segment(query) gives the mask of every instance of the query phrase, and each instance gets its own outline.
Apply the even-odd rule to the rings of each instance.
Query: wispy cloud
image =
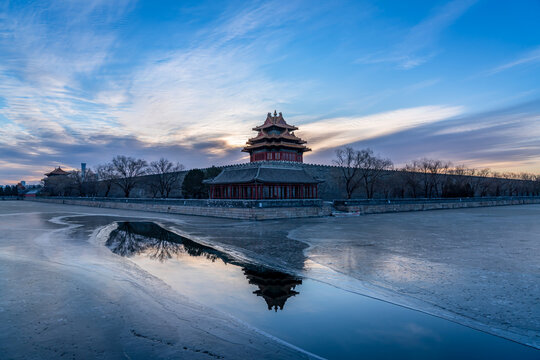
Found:
[[[393,159],[397,165],[402,165],[406,162],[420,157],[431,157],[475,167],[488,167],[501,171],[517,171],[540,172],[540,99],[505,108],[473,114],[458,114],[439,121],[427,122],[414,127],[404,128],[374,137],[366,137],[348,144],[357,147],[371,147]],[[327,158],[333,156],[333,147],[312,155],[314,160]]]
[[[294,100],[306,85],[298,82],[294,83],[270,78],[262,69],[275,60],[275,46],[280,46],[281,25],[295,20],[295,6],[289,5],[276,7],[274,3],[263,3],[258,6],[249,7],[233,16],[220,18],[210,33],[202,32],[198,34],[194,45],[189,48],[154,54],[130,75],[127,83],[120,87],[116,94],[109,92],[108,97],[128,99],[128,106],[112,110],[112,114],[122,128],[139,139],[149,144],[166,143],[193,147],[196,143],[217,140],[222,141],[224,146],[212,150],[212,156],[221,153],[226,154],[229,148],[243,144],[256,120],[264,116],[264,112]]]
[[[405,70],[414,68],[423,64],[435,56],[440,50],[435,46],[440,35],[445,29],[451,25],[471,7],[477,0],[454,0],[435,10],[432,14],[416,25],[406,31],[406,35],[389,51],[385,50],[363,56],[356,61],[359,63],[366,64],[389,63],[395,64],[400,68]]]
[[[301,135],[309,139],[314,151],[318,151],[341,146],[360,141],[386,136],[412,128],[439,121],[453,117],[463,113],[463,108],[454,106],[425,106],[421,107],[402,109],[360,117],[353,117],[326,119],[313,122],[307,124],[302,127]]]
[[[533,50],[521,55],[520,57],[512,61],[496,67],[486,72],[486,75],[492,75],[498,73],[520,66],[529,64],[540,63],[540,47],[538,47]]]
[[[50,30],[42,24],[41,11],[33,9],[3,15],[1,49],[10,49],[0,55],[5,60],[0,67],[0,97],[4,105],[0,110],[0,115],[8,121],[0,129],[0,148],[12,164],[28,164],[40,161],[50,166],[58,164],[69,154],[74,161],[102,159],[104,155],[95,156],[106,148],[121,153],[143,154],[139,149],[146,149],[147,156],[161,156],[153,150],[162,148],[177,160],[192,150],[198,152],[186,165],[195,166],[224,158],[241,159],[241,154],[230,156],[250,135],[250,128],[263,117],[265,112],[294,99],[302,84],[274,80],[264,75],[261,67],[275,60],[267,44],[279,45],[280,24],[293,20],[293,6],[282,6],[276,19],[275,7],[268,3],[250,7],[233,16],[222,17],[211,27],[212,31],[195,33],[191,47],[148,53],[133,69],[125,69],[121,77],[109,77],[101,73],[111,60],[116,37],[114,32],[99,33],[90,26],[82,27],[77,21],[63,29]],[[60,17],[83,16],[82,22],[95,11],[106,14],[103,21],[114,22],[121,13],[107,8],[106,2],[80,4],[80,9],[47,7],[42,10]],[[88,88],[84,79],[97,76],[102,80]],[[235,41],[255,32],[259,33],[247,41]],[[0,176],[15,168],[4,167]],[[125,145],[128,141],[131,146],[119,147],[112,142]],[[276,21],[260,21],[272,18]]]

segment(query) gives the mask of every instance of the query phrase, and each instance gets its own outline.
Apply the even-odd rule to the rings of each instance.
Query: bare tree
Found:
[[[382,158],[375,156],[370,148],[357,151],[359,162],[359,176],[361,179],[366,192],[366,197],[369,199],[373,198],[374,194],[375,186],[379,181],[382,175],[388,170],[392,169],[393,165],[392,161],[390,159]]]
[[[422,159],[413,161],[413,165],[411,167],[421,174],[424,197],[430,198],[434,195],[438,197],[440,196],[442,184],[443,175],[445,175],[450,167],[450,163],[445,163],[439,160],[424,158]]]
[[[479,194],[479,196],[484,197],[489,195],[490,190],[493,186],[493,181],[491,177],[490,179],[491,174],[491,170],[488,168],[484,168],[486,169],[481,169],[477,171],[473,181],[474,185],[475,192]]]
[[[463,187],[470,182],[468,178],[471,171],[464,165],[456,165],[455,167],[449,168],[447,172],[449,176],[445,176],[444,184],[443,188],[447,186],[455,186],[459,188]]]
[[[351,198],[355,190],[362,186],[364,187],[366,196],[369,199],[373,198],[375,191],[375,187],[384,173],[392,168],[393,164],[391,160],[375,156],[372,149],[366,149],[356,150],[351,147],[347,147],[343,149],[336,150],[336,158],[333,162],[340,167],[342,173],[342,177],[345,183],[345,189],[347,194],[347,198]]]
[[[402,180],[404,184],[404,188],[408,187],[413,198],[417,198],[419,196],[421,187],[422,180],[420,170],[416,161],[411,163],[406,164],[404,168],[401,169],[401,174]],[[405,191],[402,192],[405,193]]]
[[[464,165],[458,165],[454,167],[450,167],[448,163],[448,169],[439,176],[443,179],[440,196],[447,198],[448,197],[474,197],[479,183],[475,179],[476,169],[469,168]]]
[[[436,197],[442,197],[442,189],[446,180],[450,177],[447,176],[452,165],[450,162],[445,162],[438,160],[434,162],[436,166],[431,168],[432,181],[433,185],[434,193]],[[465,174],[467,171],[465,169]]]
[[[535,175],[534,186],[533,184],[534,191],[534,195],[536,196],[540,195],[540,175]]]
[[[360,161],[360,157],[358,152],[351,147],[347,147],[344,149],[336,149],[336,159],[332,162],[340,167],[342,177],[345,184],[345,188],[348,200],[350,199],[355,190],[360,186],[361,182],[359,175]]]
[[[533,174],[523,172],[519,174],[519,179],[523,181],[519,181],[519,191],[521,195],[527,195],[525,196],[533,195],[534,193],[534,183],[537,177]]]
[[[421,175],[422,180],[423,194],[424,198],[426,198],[430,197],[431,182],[430,181],[430,160],[428,159],[423,159],[419,160],[415,160],[413,161],[414,167]]]
[[[519,176],[517,174],[510,172],[505,172],[501,174],[501,176],[504,180],[503,181],[503,189],[505,195],[511,196],[518,195],[518,182],[514,180],[516,180]]]
[[[146,161],[141,159],[136,159],[131,157],[121,156],[117,156],[112,160],[112,164],[116,177],[115,182],[123,191],[126,198],[129,197],[130,193],[140,179],[138,178],[146,173],[147,165]]]
[[[105,192],[104,196],[108,198],[112,185],[114,184],[117,177],[114,166],[110,162],[105,164],[99,165],[96,169],[97,176],[99,181],[103,184],[105,188]]]
[[[181,175],[180,171],[184,170],[184,166],[178,163],[174,163],[164,158],[162,158],[157,161],[151,162],[149,168],[149,173],[155,176],[150,185],[154,188],[160,193],[161,197],[168,198],[173,188],[178,185]]]
[[[81,197],[90,196],[95,196],[97,191],[97,175],[90,169],[86,169],[84,173],[80,170],[76,170],[72,172],[69,176],[73,179],[74,186],[78,192],[78,196],[83,196]]]

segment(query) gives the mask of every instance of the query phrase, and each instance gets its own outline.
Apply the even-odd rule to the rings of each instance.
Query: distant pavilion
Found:
[[[44,174],[45,175],[48,177],[60,176],[64,175],[68,175],[70,173],[65,171],[59,166],[60,167],[56,168],[52,171],[48,173]]]
[[[306,142],[293,134],[297,127],[287,124],[281,113],[268,114],[266,120],[262,125],[252,129],[258,132],[257,136],[248,140],[242,151],[250,154],[250,164],[227,167],[216,177],[205,181],[210,187],[209,195],[211,199],[313,199],[318,197],[318,185],[321,181],[316,179],[309,174],[298,163],[303,163],[303,154],[312,150],[305,146]]]

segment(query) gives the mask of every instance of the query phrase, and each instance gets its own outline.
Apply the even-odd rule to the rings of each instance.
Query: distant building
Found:
[[[67,175],[70,173],[61,169],[60,165],[58,168],[56,168],[52,171],[48,173],[44,174],[45,175],[48,177],[61,176]]]
[[[294,131],[297,127],[287,124],[281,113],[268,114],[265,123],[252,129],[258,132],[257,136],[248,140],[247,144],[242,151],[250,154],[250,164],[225,168],[220,174],[213,179],[204,181],[210,186],[210,198],[215,199],[310,199],[318,197],[318,184],[321,182],[310,175],[301,167],[294,164],[303,162],[303,153],[312,150],[304,146],[306,142],[295,135]]]
[[[34,198],[40,193],[42,189],[40,188],[34,188],[25,192],[24,195],[25,198]]]

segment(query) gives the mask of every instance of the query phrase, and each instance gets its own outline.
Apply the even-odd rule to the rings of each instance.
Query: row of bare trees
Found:
[[[373,198],[375,186],[379,181],[384,172],[393,168],[393,164],[391,160],[375,156],[371,149],[354,150],[352,147],[336,150],[336,158],[334,162],[341,169],[346,191],[347,198],[351,198],[354,192],[361,186],[365,189],[366,198]]]
[[[44,192],[54,196],[96,196],[99,188],[103,188],[105,198],[109,196],[114,185],[121,189],[125,197],[129,197],[133,189],[145,178],[150,187],[154,197],[168,198],[174,188],[178,186],[181,178],[181,172],[185,168],[181,164],[172,162],[164,158],[149,163],[142,159],[119,155],[107,163],[99,165],[94,169],[86,169],[84,173],[80,170],[75,170],[66,176],[56,176],[43,179]]]
[[[425,158],[412,161],[397,169],[390,159],[378,156],[370,149],[356,150],[350,147],[337,150],[334,162],[338,167],[339,177],[336,181],[343,186],[343,190],[347,198],[360,197],[369,199],[376,198],[427,198],[450,197],[497,196],[540,195],[540,176],[527,173],[493,172],[488,169],[478,169],[468,168],[462,165],[455,166],[448,162]],[[50,177],[44,180],[44,193],[54,196],[95,196],[99,193],[106,197],[111,196],[111,190],[115,187],[115,193],[121,192],[123,196],[128,197],[136,187],[143,189],[145,196],[168,198],[172,192],[181,190],[181,196],[188,198],[202,198],[207,196],[207,188],[203,185],[203,180],[217,175],[221,169],[212,168],[205,171],[194,169],[186,174],[182,173],[184,166],[163,158],[149,163],[142,159],[117,155],[111,161],[91,169],[73,171],[68,175]],[[341,192],[332,180],[326,185]],[[333,191],[331,196],[340,196]]]
[[[439,160],[425,158],[411,161],[401,168],[395,168],[391,160],[375,155],[371,149],[363,149],[357,150],[350,147],[336,150],[335,165],[339,166],[339,178],[348,199],[362,191],[365,198],[382,197],[386,198],[395,197],[429,198],[448,197],[499,196],[540,195],[540,175],[526,173],[494,172],[487,169],[476,169]]]

